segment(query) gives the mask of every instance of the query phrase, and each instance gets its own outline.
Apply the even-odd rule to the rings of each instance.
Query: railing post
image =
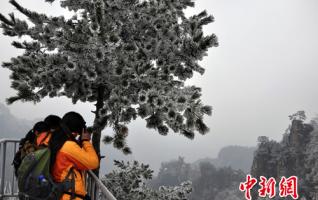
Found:
[[[2,146],[2,157],[3,161],[2,166],[2,170],[1,175],[2,173],[1,180],[0,195],[3,196],[4,194],[4,189],[5,185],[4,187],[5,179],[5,171],[6,155],[6,142],[4,142]]]
[[[11,191],[11,195],[15,194],[14,193],[14,189],[15,177],[15,172],[13,169],[12,175],[11,188],[12,188]],[[17,142],[14,142],[14,147],[13,154],[14,152],[13,156],[13,158],[15,154],[17,149]]]
[[[0,141],[0,161],[1,159],[2,147],[2,143]],[[2,177],[0,177],[0,188],[3,186],[1,185],[2,183]],[[2,194],[0,190],[0,200],[2,200]],[[1,168],[1,170],[2,170],[2,169]]]
[[[88,173],[91,177],[93,181],[94,186],[100,187],[100,191],[104,194],[107,200],[116,200],[116,199],[113,195],[107,188],[98,178],[90,169],[88,172]],[[93,190],[94,192],[94,188],[93,186]]]

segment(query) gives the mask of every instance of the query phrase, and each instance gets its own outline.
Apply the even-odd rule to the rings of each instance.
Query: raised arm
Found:
[[[97,155],[92,144],[88,141],[83,141],[83,146],[82,148],[72,141],[67,141],[65,145],[65,147],[62,152],[67,155],[67,158],[73,163],[74,163],[75,168],[82,170],[86,170],[95,169],[99,166],[99,160]]]

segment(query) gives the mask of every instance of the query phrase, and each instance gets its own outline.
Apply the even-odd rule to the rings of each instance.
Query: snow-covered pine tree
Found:
[[[12,87],[17,91],[17,95],[9,98],[7,103],[12,103],[18,100],[38,102],[45,97],[54,97],[65,96],[72,99],[74,104],[78,101],[95,103],[96,108],[93,112],[95,116],[93,127],[93,144],[99,154],[101,131],[107,126],[113,127],[115,134],[104,138],[105,143],[111,143],[126,154],[132,152],[125,142],[128,132],[127,124],[139,116],[146,120],[148,128],[156,129],[162,135],[167,135],[169,128],[191,139],[194,137],[196,131],[202,134],[208,133],[208,128],[203,121],[203,115],[211,115],[211,107],[203,104],[200,99],[201,89],[195,86],[185,86],[185,81],[193,76],[194,71],[203,74],[205,70],[197,63],[206,55],[209,48],[218,45],[217,39],[214,34],[204,35],[203,30],[204,26],[214,21],[213,17],[205,11],[190,17],[185,17],[184,10],[188,7],[193,7],[194,3],[190,0],[66,0],[60,2],[62,7],[74,12],[73,18],[67,19],[62,16],[51,16],[24,8],[15,0],[9,1],[18,11],[26,16],[28,20],[17,19],[13,13],[6,17],[0,13],[1,26],[3,30],[3,34],[12,37],[28,36],[33,40],[23,41],[16,41],[11,44],[17,48],[25,50],[23,55],[12,58],[10,62],[4,62],[2,66],[11,70]],[[50,3],[55,0],[45,0]]]
[[[190,181],[186,181],[182,183],[178,186],[169,187],[165,186],[161,186],[158,190],[153,189],[147,186],[146,181],[152,178],[153,171],[149,167],[149,165],[140,164],[136,161],[131,163],[122,161],[114,161],[117,169],[106,175],[101,180],[118,200],[124,200],[128,199],[139,200],[154,200],[152,199],[161,200],[188,200],[189,196],[192,191],[192,185]]]

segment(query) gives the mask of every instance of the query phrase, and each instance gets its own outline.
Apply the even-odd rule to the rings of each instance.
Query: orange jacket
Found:
[[[51,138],[51,133],[49,132],[43,132],[38,134],[37,133],[36,141],[36,145],[39,147],[41,145],[49,146],[48,145]]]
[[[62,147],[57,154],[55,163],[51,172],[53,177],[54,181],[59,182],[63,182],[69,171],[73,167],[75,175],[75,193],[81,195],[85,196],[86,194],[85,183],[84,170],[96,169],[99,165],[99,160],[97,155],[91,143],[87,141],[83,141],[83,147],[81,148],[76,142],[72,141],[66,141]],[[70,200],[70,195],[64,194],[60,200]],[[76,198],[76,200],[81,200],[80,198]]]

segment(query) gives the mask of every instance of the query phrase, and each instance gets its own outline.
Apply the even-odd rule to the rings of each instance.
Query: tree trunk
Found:
[[[102,130],[104,129],[107,123],[101,123],[100,120],[101,122],[100,110],[103,108],[104,104],[104,99],[105,87],[100,86],[97,90],[97,103],[95,104],[96,108],[95,113],[95,117],[93,127],[93,133],[92,142],[99,159],[101,159],[100,150],[100,143]],[[100,167],[99,167],[93,172],[95,173],[98,178],[99,176],[99,171]]]
[[[101,134],[101,130],[94,130],[93,133],[92,142],[95,150],[99,158],[99,160],[101,159],[100,150],[100,144]],[[99,177],[99,173],[100,165],[98,168],[94,170],[95,175],[98,177]],[[94,118],[96,119],[93,121],[95,121],[98,119]],[[95,126],[95,122],[94,122],[94,126]]]

